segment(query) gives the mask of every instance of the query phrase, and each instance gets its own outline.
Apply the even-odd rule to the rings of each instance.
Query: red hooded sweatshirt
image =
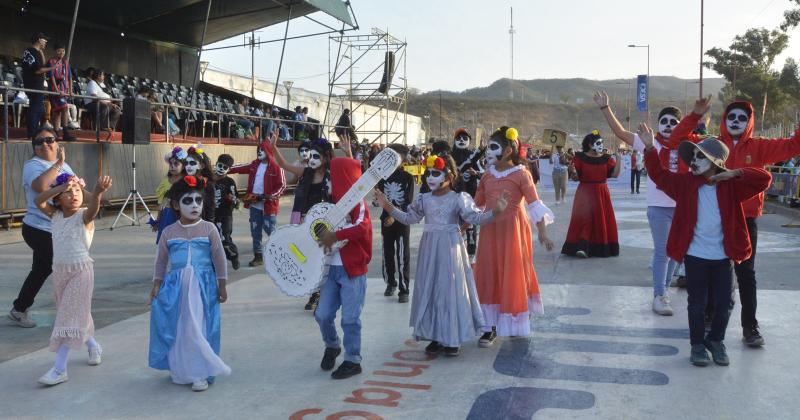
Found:
[[[283,169],[279,167],[274,158],[270,146],[267,142],[263,142],[257,147],[261,150],[266,152],[267,158],[267,170],[265,171],[263,180],[265,201],[263,210],[265,215],[277,215],[279,212],[279,201],[286,187],[286,182]],[[252,194],[256,174],[259,166],[262,162],[258,159],[254,159],[251,163],[232,167],[229,172],[231,174],[248,174],[248,179],[247,194]],[[249,209],[250,205],[246,203],[244,207]]]
[[[744,101],[736,101],[726,107],[720,126],[720,140],[729,148],[730,152],[726,165],[728,169],[749,168],[759,168],[800,155],[800,129],[790,138],[767,139],[763,138],[752,138],[755,116],[754,109],[751,103]],[[734,108],[744,109],[750,116],[747,127],[734,146],[733,137],[728,133],[725,116]],[[692,131],[702,117],[692,112],[682,120],[672,133],[671,138],[681,139],[686,137],[685,134]],[[763,191],[742,204],[746,218],[753,218],[761,216],[764,202],[764,195]]]
[[[339,250],[343,265],[349,277],[361,276],[367,273],[372,254],[372,224],[369,211],[365,201],[361,200],[349,213],[349,221],[344,228],[335,232],[338,241],[347,240],[347,244]],[[362,174],[360,162],[354,159],[346,158],[334,158],[330,162],[331,195],[334,203],[338,202],[352,187]]]
[[[656,149],[652,149],[645,154],[645,164],[649,175],[661,191],[677,202],[667,242],[667,254],[678,263],[682,262],[692,242],[697,221],[698,203],[698,189],[707,182],[705,178],[691,173],[673,173],[662,168]],[[750,257],[752,249],[742,203],[762,192],[770,185],[771,175],[762,168],[743,168],[743,173],[741,177],[717,183],[716,189],[723,234],[723,247],[726,255],[737,263]]]

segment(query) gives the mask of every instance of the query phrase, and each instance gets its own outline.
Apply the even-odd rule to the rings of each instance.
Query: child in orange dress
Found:
[[[484,225],[479,238],[475,276],[478,293],[486,324],[479,342],[479,347],[490,347],[497,336],[526,336],[530,334],[530,315],[544,313],[537,279],[533,264],[533,250],[531,224],[536,223],[540,243],[549,251],[553,249],[553,242],[548,238],[546,226],[554,221],[554,214],[540,199],[530,174],[520,160],[518,134],[516,129],[503,126],[496,130],[490,137],[486,155],[488,169],[481,179],[475,199],[479,207],[492,208],[503,193],[507,191],[508,205],[506,211],[491,223]]]

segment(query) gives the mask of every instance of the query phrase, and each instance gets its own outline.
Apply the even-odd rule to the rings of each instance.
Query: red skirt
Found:
[[[584,251],[589,257],[606,257],[619,255],[619,250],[617,226],[608,186],[604,183],[591,183],[581,182],[576,192],[572,209],[571,219],[565,243],[562,248],[562,253],[575,256],[578,251]]]

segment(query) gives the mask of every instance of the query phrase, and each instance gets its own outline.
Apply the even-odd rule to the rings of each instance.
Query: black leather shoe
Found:
[[[444,349],[444,347],[436,341],[431,341],[431,342],[425,349],[426,354],[432,354],[430,355],[441,353]]]
[[[345,379],[361,373],[362,371],[360,364],[353,363],[348,361],[344,361],[330,376],[334,379]]]
[[[400,293],[398,296],[398,302],[401,303],[406,303],[409,301],[409,297],[408,293]]]
[[[388,285],[384,293],[384,296],[390,297],[388,296],[393,296],[395,292],[395,287]]]
[[[455,357],[459,355],[460,353],[460,347],[444,347],[444,355],[448,357]]]
[[[331,348],[329,347],[325,349],[323,358],[321,362],[320,366],[322,370],[329,371],[334,368],[336,359],[341,352],[341,348]]]
[[[747,346],[752,347],[760,347],[764,345],[765,341],[763,337],[760,333],[757,326],[750,328],[743,328],[743,340]]]
[[[234,270],[238,270],[240,267],[240,263],[238,258],[234,258],[232,261],[232,267]]]

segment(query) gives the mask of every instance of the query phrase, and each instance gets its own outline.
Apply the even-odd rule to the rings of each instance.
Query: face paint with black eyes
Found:
[[[196,191],[191,191],[181,196],[179,203],[180,213],[183,218],[194,221],[200,218],[202,214],[203,204],[203,195]]]
[[[267,153],[263,150],[260,147],[257,151],[257,159],[263,161],[267,159]]]
[[[726,125],[728,132],[731,136],[740,136],[745,130],[748,124],[749,118],[748,114],[742,109],[734,108],[726,115]]]
[[[220,162],[217,162],[215,168],[214,173],[218,176],[225,176],[228,172],[230,168],[226,165]]]
[[[192,158],[191,156],[186,158],[186,162],[184,166],[186,171],[187,175],[191,175],[193,176],[196,174],[200,167],[199,161],[197,161],[193,156]]]
[[[604,139],[598,139],[591,145],[591,150],[599,154],[602,154],[604,149],[603,140]]]
[[[313,169],[317,169],[322,166],[322,156],[316,151],[310,151],[309,153],[308,162],[308,166]]]
[[[664,114],[659,121],[658,131],[664,139],[668,139],[670,136],[674,128],[678,125],[679,121],[678,118],[671,114]]]
[[[458,149],[467,149],[469,145],[469,137],[463,134],[461,135],[455,139],[455,147]]]
[[[501,145],[494,141],[491,140],[485,153],[486,163],[491,166],[497,163],[501,158],[503,153],[503,149]]]
[[[705,155],[698,150],[694,150],[694,155],[691,161],[689,166],[693,175],[702,175],[710,169],[712,165],[711,161],[707,159]]]
[[[302,146],[299,150],[299,155],[301,160],[305,161],[309,160],[311,152],[310,149],[303,147]]]
[[[446,175],[444,171],[433,169],[428,169],[428,175],[426,181],[428,186],[431,191],[435,191],[442,187],[442,186],[446,180]]]

